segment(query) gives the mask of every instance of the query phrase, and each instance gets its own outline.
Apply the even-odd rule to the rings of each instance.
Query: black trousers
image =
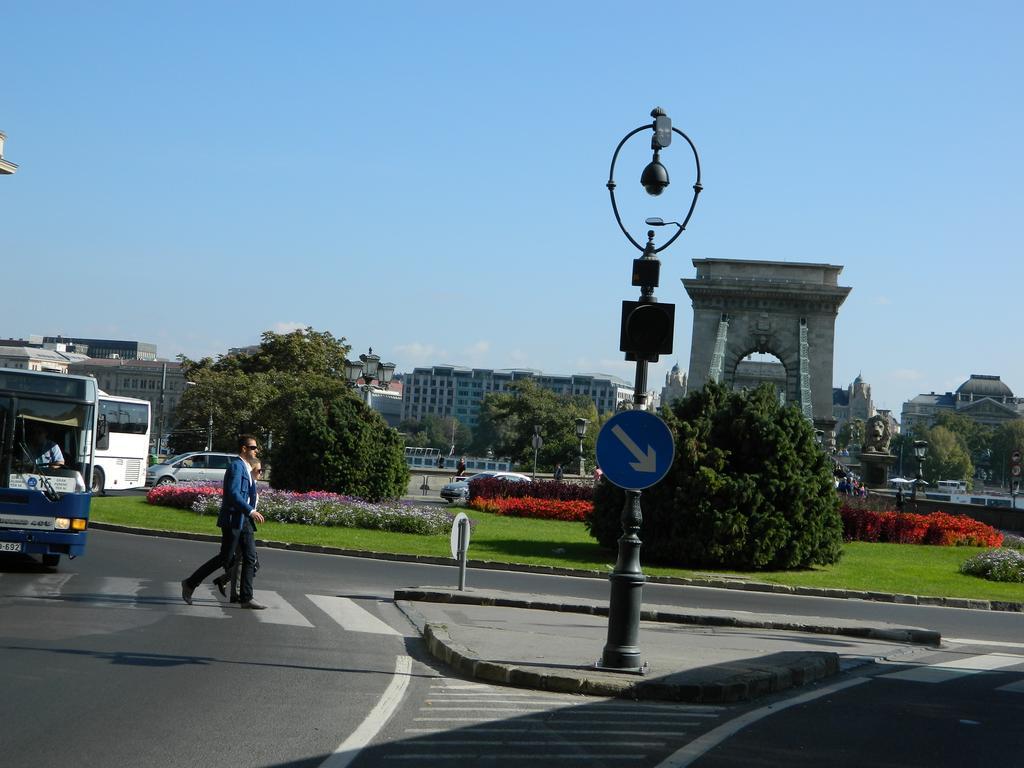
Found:
[[[188,586],[194,589],[213,573],[223,568],[226,572],[231,568],[235,556],[236,546],[242,559],[241,580],[239,591],[239,599],[243,602],[247,602],[253,598],[253,580],[256,557],[254,530],[250,521],[245,518],[241,529],[222,528],[220,550],[214,557],[204,563],[190,576],[185,580]]]

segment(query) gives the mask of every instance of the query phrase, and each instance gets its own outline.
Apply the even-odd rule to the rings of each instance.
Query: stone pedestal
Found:
[[[891,467],[896,463],[899,457],[885,453],[864,452],[859,456],[862,468],[862,479],[867,488],[885,488],[889,477]]]

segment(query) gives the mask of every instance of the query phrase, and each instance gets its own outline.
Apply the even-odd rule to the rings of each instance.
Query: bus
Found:
[[[88,485],[92,470],[98,399],[97,384],[91,377],[0,368],[0,553],[39,555],[46,566],[56,567],[62,555],[75,557],[84,553],[91,497]]]
[[[90,485],[93,494],[105,494],[107,490],[122,490],[144,487],[150,449],[150,401],[111,395],[99,390],[99,409],[97,423],[94,467]]]

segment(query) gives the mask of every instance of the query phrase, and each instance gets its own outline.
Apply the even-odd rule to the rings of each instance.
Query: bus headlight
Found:
[[[71,519],[58,517],[54,521],[54,530],[66,530],[70,529],[71,523]]]

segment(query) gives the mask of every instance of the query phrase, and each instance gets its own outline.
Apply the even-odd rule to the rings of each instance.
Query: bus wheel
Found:
[[[45,554],[41,556],[42,563],[44,566],[52,568],[57,568],[59,564],[60,560],[60,555],[52,554]]]
[[[98,468],[94,468],[92,478],[92,486],[91,490],[94,495],[105,495],[105,477],[102,469]]]

